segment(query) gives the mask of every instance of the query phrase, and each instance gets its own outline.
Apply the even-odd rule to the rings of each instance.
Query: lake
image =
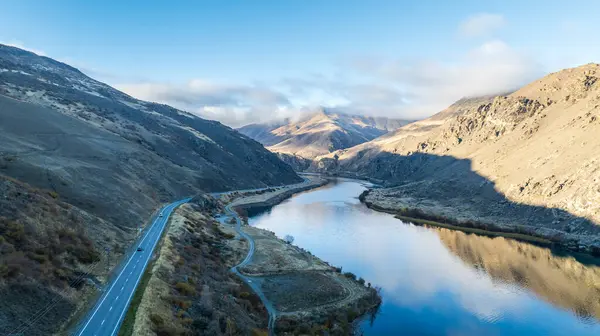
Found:
[[[295,237],[294,243],[333,265],[342,267],[344,272],[350,271],[381,288],[383,302],[377,314],[360,322],[360,328],[366,335],[600,335],[600,267],[593,264],[599,260],[583,263],[568,255],[558,255],[548,249],[504,238],[490,238],[444,229],[422,227],[404,223],[391,215],[371,210],[359,202],[358,195],[370,185],[356,180],[338,179],[330,185],[299,194],[263,213],[249,218],[250,225],[270,230],[280,237],[291,235]]]

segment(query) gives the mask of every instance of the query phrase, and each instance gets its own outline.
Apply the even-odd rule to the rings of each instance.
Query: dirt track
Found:
[[[236,218],[236,229],[242,238],[250,240],[250,251],[242,263],[232,269],[242,277],[255,291],[263,301],[271,315],[270,328],[271,332],[278,316],[305,318],[313,315],[317,318],[321,317],[324,312],[333,312],[341,309],[344,314],[349,307],[354,307],[363,313],[369,308],[377,304],[377,296],[373,295],[374,291],[339,273],[337,269],[300,248],[289,244],[278,238],[271,232],[257,228],[241,225],[242,221],[237,213],[227,212]],[[282,194],[293,194],[294,190],[289,189],[272,192],[258,196],[254,195],[236,198],[226,209],[230,209],[234,206],[243,208],[249,204],[263,204],[274,198],[280,198]],[[225,226],[230,226],[228,218],[221,221]],[[321,185],[321,181],[313,181],[315,187]],[[371,297],[373,301],[365,305]],[[304,185],[299,191],[307,189]]]

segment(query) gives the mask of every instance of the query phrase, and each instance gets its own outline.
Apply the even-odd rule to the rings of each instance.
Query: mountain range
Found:
[[[411,122],[407,120],[392,119],[381,117],[371,117],[347,114],[322,108],[297,120],[291,120],[262,124],[252,124],[239,128],[238,131],[260,142],[273,152],[290,157],[297,157],[301,159],[311,159],[337,150],[351,147],[369,141]]]
[[[589,64],[557,72],[535,81],[510,94],[461,100],[444,111],[430,118],[407,125],[369,142],[316,157],[306,168],[311,171],[370,179],[387,188],[376,189],[364,198],[369,204],[392,211],[425,213],[459,223],[511,231],[524,232],[557,241],[573,249],[600,252],[600,204],[600,64]]]
[[[0,45],[0,205],[0,290],[4,293],[1,301],[14,309],[0,312],[0,330],[10,330],[32,312],[42,310],[47,302],[56,302],[56,307],[39,322],[39,335],[52,334],[85,301],[75,294],[80,287],[82,275],[92,279],[107,276],[105,267],[97,267],[99,261],[114,264],[132,242],[140,227],[161,204],[203,192],[281,185],[302,181],[291,168],[257,142],[218,122],[206,120],[169,106],[139,100],[91,78],[75,68],[61,62],[10,46]]]

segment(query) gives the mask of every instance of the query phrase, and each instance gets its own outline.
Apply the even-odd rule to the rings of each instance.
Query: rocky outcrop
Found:
[[[547,237],[562,237],[569,246],[578,249],[580,244],[585,246],[584,251],[600,247],[598,224],[600,220],[600,99],[600,65],[589,64],[584,66],[551,74],[511,94],[466,107],[461,113],[437,123],[435,127],[427,129],[405,126],[394,133],[358,146],[317,158],[310,170],[374,179],[391,188],[378,190],[369,195],[371,201],[384,207],[416,207],[431,212],[472,221],[487,221],[503,225],[527,227]]]

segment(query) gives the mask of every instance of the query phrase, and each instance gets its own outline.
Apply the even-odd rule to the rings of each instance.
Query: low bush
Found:
[[[45,263],[49,261],[49,257],[47,255],[34,253],[29,253],[28,256],[31,259],[36,261],[41,264]]]
[[[170,298],[171,303],[177,307],[183,310],[186,310],[190,308],[192,304],[192,302],[191,300],[187,300],[174,296]]]
[[[235,238],[235,235],[230,233],[222,232],[222,236],[227,239],[231,239]]]
[[[351,272],[346,272],[345,271],[344,276],[352,280],[356,280],[357,279],[355,274]]]
[[[6,218],[0,218],[0,235],[4,236],[4,239],[12,244],[17,245],[23,244],[26,238],[24,224],[10,220]]]
[[[158,327],[162,326],[164,324],[164,320],[159,314],[153,313],[151,314],[150,315],[150,319],[153,324]]]
[[[268,332],[267,330],[257,329],[256,328],[251,330],[251,336],[268,336]]]
[[[180,292],[181,294],[189,296],[192,296],[196,294],[196,290],[194,286],[190,285],[189,283],[183,282],[179,282],[175,284],[175,286],[176,290]]]

